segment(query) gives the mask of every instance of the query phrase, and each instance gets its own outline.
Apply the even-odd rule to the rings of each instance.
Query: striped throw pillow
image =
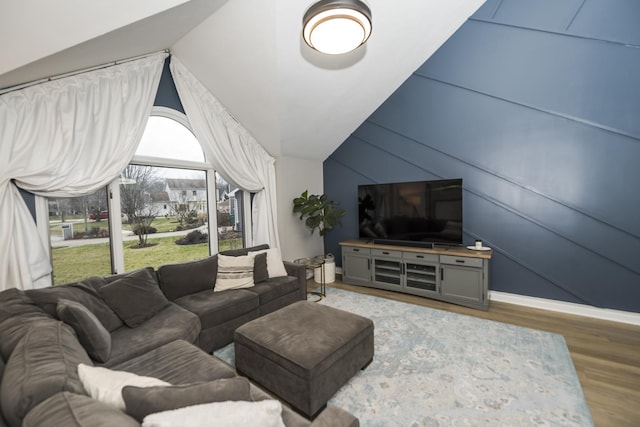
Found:
[[[218,254],[218,267],[214,291],[215,292],[231,289],[254,287],[253,271],[254,265],[254,256],[227,256]]]

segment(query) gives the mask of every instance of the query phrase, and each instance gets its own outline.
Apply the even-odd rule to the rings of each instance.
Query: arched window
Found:
[[[150,157],[181,161],[190,161],[204,163],[205,159],[204,153],[197,139],[189,129],[184,121],[186,121],[186,117],[177,111],[160,107],[156,107],[148,121],[144,134],[136,152],[136,157]]]
[[[179,111],[155,106],[133,160],[120,177],[106,188],[88,196],[49,200],[50,231],[55,284],[70,282],[94,275],[108,275],[150,266],[155,267],[165,264],[203,258],[220,250],[243,247],[244,243],[242,205],[242,192],[227,182],[212,169],[197,139],[189,129],[187,118]]]

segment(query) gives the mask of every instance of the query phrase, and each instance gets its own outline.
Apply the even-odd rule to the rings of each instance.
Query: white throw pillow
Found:
[[[82,363],[78,365],[78,374],[86,392],[93,398],[104,403],[121,410],[125,410],[125,403],[122,396],[122,389],[126,386],[148,387],[153,386],[170,386],[171,384],[156,378],[141,376],[131,373],[123,371],[116,371],[101,367],[95,367],[86,365]]]
[[[254,256],[261,253],[267,253],[267,267],[269,278],[288,276],[287,272],[283,262],[279,248],[273,248],[251,252]]]
[[[255,258],[252,256],[227,256],[218,254],[218,266],[216,280],[214,288],[214,292],[222,291],[230,289],[254,287],[253,270]]]
[[[259,402],[237,401],[230,401],[201,404],[148,415],[143,419],[142,427],[208,427],[212,426],[221,427],[285,427],[281,415],[282,408],[281,403],[275,400],[264,400]]]

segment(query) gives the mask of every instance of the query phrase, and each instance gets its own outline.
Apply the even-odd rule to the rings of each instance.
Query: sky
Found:
[[[174,120],[165,117],[151,116],[148,121],[145,131],[136,153],[138,155],[168,158],[193,161],[204,162],[204,155],[199,143],[191,131],[181,124]]]
[[[170,118],[158,116],[150,116],[141,141],[136,152],[137,155],[201,162],[205,161],[204,154],[198,141],[191,131],[180,123]],[[181,178],[204,179],[206,174],[202,171],[156,167],[157,175],[167,178]]]

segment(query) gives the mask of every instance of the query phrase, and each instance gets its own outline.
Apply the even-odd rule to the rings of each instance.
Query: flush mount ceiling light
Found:
[[[359,0],[322,0],[309,7],[303,18],[303,38],[310,47],[318,51],[329,54],[341,54],[349,52],[364,44],[369,37],[372,29],[371,20],[371,12],[367,5]]]

